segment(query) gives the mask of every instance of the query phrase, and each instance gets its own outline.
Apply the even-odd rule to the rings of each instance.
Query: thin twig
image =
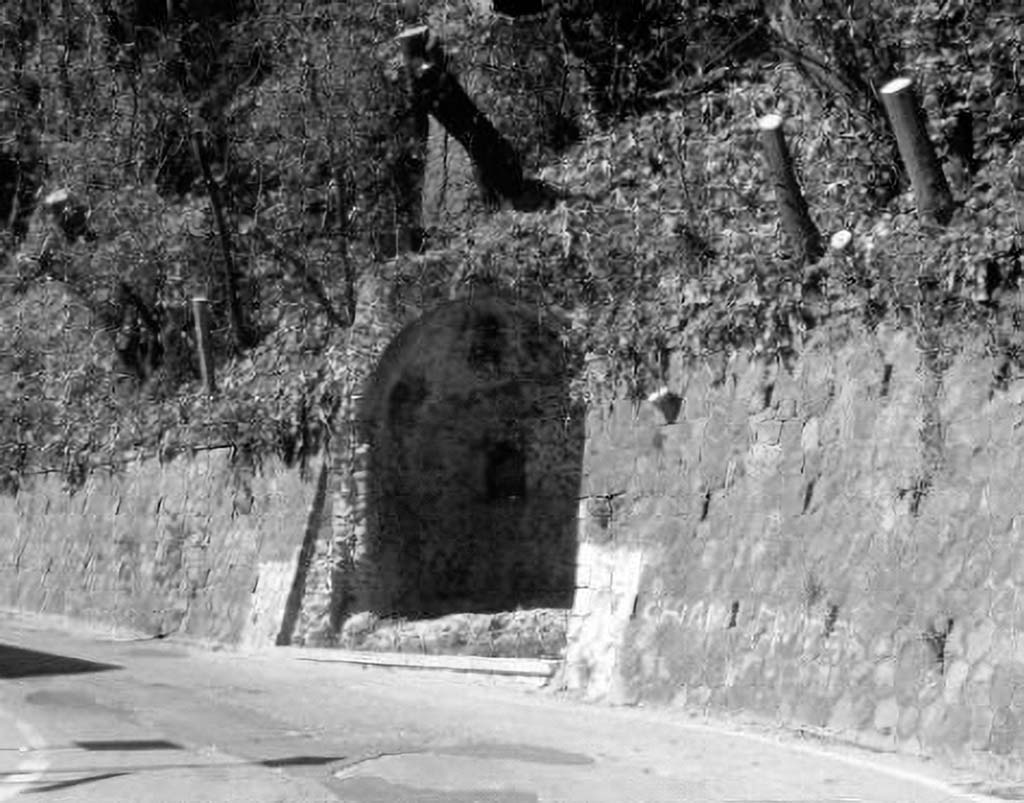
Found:
[[[301,276],[312,296],[316,299],[327,315],[331,323],[341,328],[346,328],[350,322],[338,314],[331,302],[322,284],[311,272],[305,262],[276,242],[260,229],[254,228],[252,232],[260,242],[270,249],[276,257],[294,268]]]
[[[230,237],[220,198],[220,193],[204,151],[202,136],[199,131],[193,131],[191,138],[194,155],[200,167],[205,182],[220,240],[224,265],[224,289],[227,296],[230,326],[235,347],[239,349],[245,348],[249,343],[237,287],[237,282]]]

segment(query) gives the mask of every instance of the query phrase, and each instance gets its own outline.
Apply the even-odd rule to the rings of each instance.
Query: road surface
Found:
[[[269,650],[255,654],[209,651],[164,641],[126,641],[78,631],[73,635],[33,621],[0,614],[0,801],[139,801],[194,802],[347,801],[354,803],[532,803],[555,801],[590,803],[726,803],[952,803],[988,800],[965,780],[913,759],[878,756],[849,747],[810,745],[791,736],[718,724],[677,712],[580,704],[527,681],[304,660]]]

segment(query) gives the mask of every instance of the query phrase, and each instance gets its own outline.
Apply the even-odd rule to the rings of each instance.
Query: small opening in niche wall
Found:
[[[828,604],[828,607],[824,622],[824,634],[827,639],[833,633],[838,618],[839,610],[839,606],[834,603]]]
[[[500,320],[495,315],[485,314],[478,317],[472,325],[471,342],[468,357],[468,363],[473,370],[479,372],[490,372],[494,373],[500,371],[506,346],[505,334]]]
[[[1006,359],[1000,365],[994,374],[992,385],[990,388],[989,399],[992,399],[996,391],[1006,391],[1012,379],[1012,365],[1010,360]]]
[[[884,364],[880,393],[880,397],[883,398],[887,397],[889,393],[893,368],[893,364]]]
[[[803,500],[802,513],[806,513],[808,510],[812,501],[815,487],[815,480],[811,478],[806,485]]]
[[[954,625],[954,618],[947,618],[944,623],[931,622],[922,635],[923,640],[930,647],[940,674],[944,674],[945,666],[945,657],[946,643]]]
[[[389,423],[392,427],[398,426],[403,427],[412,425],[415,421],[416,413],[429,394],[426,382],[421,376],[410,376],[398,382],[391,391],[388,401],[388,408],[387,412]]]
[[[516,499],[524,498],[526,494],[526,482],[525,459],[522,449],[518,445],[508,442],[499,442],[488,450],[485,477],[487,498],[491,500]]]

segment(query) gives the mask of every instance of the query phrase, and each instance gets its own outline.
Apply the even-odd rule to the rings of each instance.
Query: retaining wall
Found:
[[[677,419],[670,422],[649,402],[594,405],[588,413],[580,493],[575,595],[562,682],[592,697],[622,702],[649,701],[752,713],[794,725],[816,726],[875,746],[1019,765],[1024,738],[1024,622],[1018,598],[1024,574],[1024,494],[1020,493],[1024,419],[1024,382],[978,347],[950,355],[924,350],[911,332],[846,332],[834,327],[816,334],[791,372],[742,357],[672,374],[670,385],[684,398]],[[348,537],[347,481],[344,449],[308,477],[272,462],[260,472],[238,470],[223,450],[163,465],[149,461],[112,477],[96,475],[74,496],[44,477],[14,497],[0,497],[0,606],[79,618],[153,634],[171,632],[228,643],[271,643],[315,623],[336,633],[343,563],[331,550]]]
[[[24,612],[72,617],[83,622],[146,634],[173,634],[230,644],[274,644],[281,632],[307,522],[322,518],[323,493],[317,495],[317,476],[303,478],[298,471],[270,461],[260,472],[232,466],[227,449],[204,452],[162,465],[154,460],[131,465],[116,474],[93,474],[75,494],[67,493],[57,478],[41,477],[14,496],[0,496],[0,606]]]
[[[592,696],[625,701],[647,700],[753,713],[793,724],[818,726],[874,745],[927,753],[1016,758],[1024,745],[1024,617],[1018,599],[1024,575],[1024,496],[1021,492],[1024,385],[976,348],[943,363],[941,355],[924,352],[907,332],[817,336],[790,374],[741,358],[676,376],[672,385],[685,397],[677,422],[669,424],[648,402],[592,410],[588,421],[576,596],[564,681]]]

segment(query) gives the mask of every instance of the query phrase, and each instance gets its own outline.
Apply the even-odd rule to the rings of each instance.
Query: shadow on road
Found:
[[[281,758],[224,763],[168,763],[85,768],[81,767],[65,769],[51,768],[40,773],[42,777],[32,789],[27,790],[27,794],[60,791],[78,786],[150,771],[165,771],[178,769],[197,770],[243,765],[259,765],[274,769],[298,766],[323,766],[345,760],[345,756],[313,756],[302,755]],[[180,745],[154,740],[151,747],[139,747],[143,742],[136,744],[125,742],[90,743],[76,742],[76,746],[91,750],[179,749],[183,749]],[[63,780],[52,780],[53,775],[76,774],[84,772],[90,774]],[[22,774],[18,772],[0,772],[0,784],[4,783],[4,778]]]
[[[57,782],[33,788],[27,791],[29,794],[34,793],[43,793],[63,790],[89,783],[125,776],[130,773],[117,772],[115,773],[108,773],[70,780]]]
[[[49,675],[77,674],[122,669],[117,665],[100,663],[74,657],[42,652],[4,644],[0,644],[0,679],[11,679]]]
[[[269,768],[280,768],[292,766],[322,766],[344,760],[344,756],[294,756],[285,758],[263,760],[256,763]]]
[[[74,741],[75,746],[85,750],[92,751],[127,752],[133,751],[180,750],[184,749],[181,745],[161,739],[154,740],[113,740],[91,741]]]

